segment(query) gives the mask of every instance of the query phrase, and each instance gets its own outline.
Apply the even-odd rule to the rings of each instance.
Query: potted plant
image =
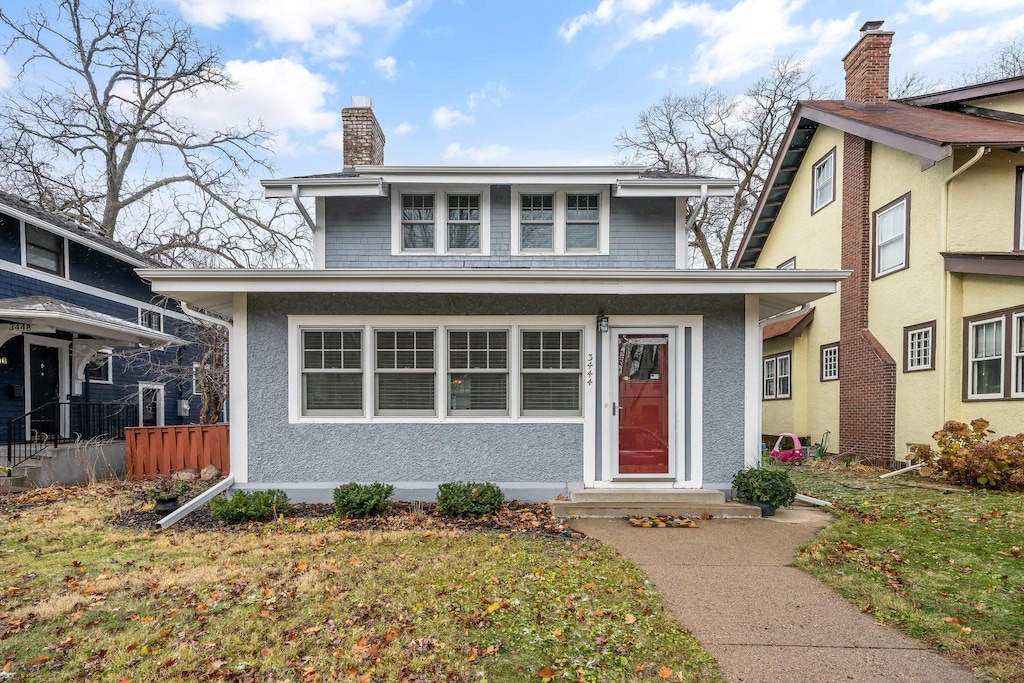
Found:
[[[761,507],[763,516],[770,516],[774,514],[776,509],[787,506],[793,503],[795,499],[794,485],[787,470],[775,467],[741,469],[734,477],[732,483],[733,488],[738,498]]]
[[[164,514],[172,512],[179,507],[179,497],[184,490],[184,486],[180,486],[176,488],[172,487],[173,481],[169,476],[158,480],[155,485],[149,492],[155,502],[154,512]]]

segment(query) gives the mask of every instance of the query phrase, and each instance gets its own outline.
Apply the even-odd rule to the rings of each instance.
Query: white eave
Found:
[[[658,295],[757,294],[760,301],[760,316],[764,318],[836,292],[838,281],[846,278],[851,271],[835,270],[786,270],[764,269],[725,270],[652,270],[467,268],[463,269],[332,269],[328,270],[138,269],[138,275],[152,283],[153,291],[231,317],[234,294],[239,293],[334,293],[457,294]]]
[[[707,188],[707,196],[734,196],[737,182],[729,180],[693,177],[663,178],[648,178],[640,176],[647,168],[640,166],[562,167],[481,167],[357,166],[352,170],[358,175],[342,175],[261,180],[267,198],[279,198],[333,196],[388,196],[390,184],[455,185],[609,185],[614,187],[614,195],[624,197],[667,196],[683,197],[702,196],[703,188]]]
[[[73,311],[35,310],[20,308],[0,308],[0,319],[6,322],[26,326],[20,331],[45,333],[59,331],[91,336],[107,345],[117,347],[141,346],[158,348],[165,346],[186,344],[183,340],[172,335],[151,329],[135,323],[92,312],[84,314]]]

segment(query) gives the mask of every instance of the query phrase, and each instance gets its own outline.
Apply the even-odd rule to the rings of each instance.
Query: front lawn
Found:
[[[99,486],[68,490],[68,499],[36,505],[6,501],[0,523],[0,669],[12,680],[53,681],[87,679],[123,681],[183,680],[308,681],[343,679],[363,681],[722,680],[712,659],[665,611],[660,598],[636,567],[595,542],[513,534],[447,531],[349,532],[327,519],[305,519],[254,526],[242,532],[134,531],[112,527],[111,518],[138,500],[131,488]]]
[[[965,665],[999,681],[1024,681],[1024,495],[959,489],[951,491],[906,485],[928,483],[916,476],[880,481],[877,472],[827,471],[806,466],[789,468],[799,491],[840,504],[839,520],[801,550],[796,562],[866,612],[952,655]]]

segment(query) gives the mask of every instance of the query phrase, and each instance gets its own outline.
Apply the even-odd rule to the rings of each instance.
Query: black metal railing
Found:
[[[50,446],[56,447],[62,444],[97,439],[124,439],[125,428],[138,426],[138,405],[134,402],[104,403],[74,403],[52,401],[7,423],[7,467],[14,467],[29,459]]]

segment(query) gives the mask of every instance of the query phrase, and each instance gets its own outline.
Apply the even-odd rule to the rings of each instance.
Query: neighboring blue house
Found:
[[[761,337],[758,320],[836,291],[839,271],[721,271],[690,268],[686,203],[734,194],[734,181],[646,172],[640,167],[391,167],[383,165],[384,138],[368,98],[355,98],[345,111],[344,172],[264,181],[269,198],[313,198],[314,267],[307,270],[141,270],[157,291],[233,318],[231,471],[239,488],[285,488],[294,499],[327,500],[338,483],[384,481],[396,484],[398,497],[433,497],[439,481],[494,480],[511,497],[536,500],[583,489],[729,489],[734,472],[759,460]]]
[[[135,273],[135,268],[155,266],[152,261],[117,242],[5,192],[0,192],[0,427],[4,432],[5,457],[17,463],[39,449],[43,442],[72,442],[100,435],[123,436],[124,426],[177,424],[189,422],[185,407],[191,397],[191,382],[154,382],[152,368],[126,361],[124,352],[166,347],[155,354],[187,354],[177,335],[178,326],[188,323],[177,304],[155,296],[147,283]]]

